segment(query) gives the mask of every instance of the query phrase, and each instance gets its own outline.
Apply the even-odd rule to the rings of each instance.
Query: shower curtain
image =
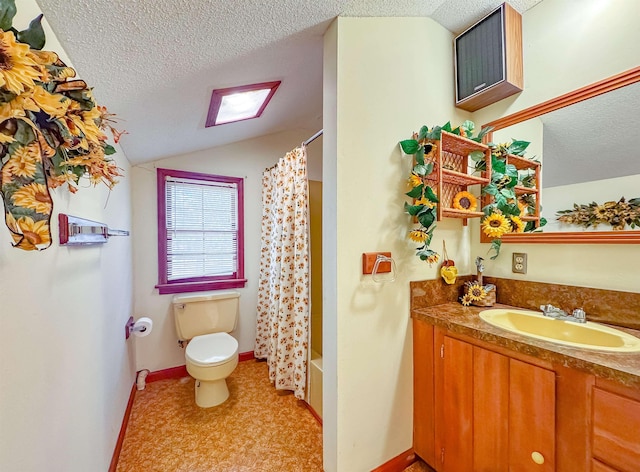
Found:
[[[299,400],[305,396],[310,304],[310,270],[307,163],[306,147],[302,146],[288,153],[272,168],[265,170],[263,177],[262,199],[263,205],[261,247],[261,258],[258,295],[255,358],[267,359],[270,379],[277,389],[292,390]]]

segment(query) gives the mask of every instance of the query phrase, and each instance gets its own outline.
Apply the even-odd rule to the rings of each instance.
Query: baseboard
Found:
[[[161,380],[180,378],[189,376],[185,365],[170,368],[157,371],[151,372],[147,375],[146,380],[147,383],[153,382]]]
[[[321,427],[322,425],[323,427],[323,420],[309,403],[305,401],[306,402],[304,402],[307,408],[311,413],[313,417],[317,420]]]
[[[239,353],[239,362],[251,360],[255,359],[254,351],[248,351],[250,352]]]
[[[401,472],[415,462],[417,459],[413,449],[409,449],[378,467],[372,470],[372,472]]]
[[[189,376],[185,365],[170,368],[157,371],[151,372],[147,375],[146,380],[147,383],[163,380],[170,379],[181,378]],[[255,359],[253,350],[249,352],[239,353],[239,362]]]
[[[112,458],[108,471],[111,472],[115,472],[116,470],[120,454],[128,425],[129,420],[131,413],[136,391],[136,386],[135,381],[131,390],[130,395],[124,415],[121,426],[114,450]]]

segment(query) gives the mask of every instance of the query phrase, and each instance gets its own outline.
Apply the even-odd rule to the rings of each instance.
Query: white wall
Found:
[[[431,20],[423,18],[338,18],[325,35],[324,186],[324,309],[323,356],[325,395],[324,400],[324,422],[325,472],[370,470],[412,447],[412,347],[409,312],[409,281],[437,278],[437,269],[415,257],[414,245],[405,237],[411,226],[410,217],[402,212],[411,160],[401,155],[398,143],[425,124],[431,126],[449,121],[462,124],[466,116],[453,108],[452,51],[452,34]],[[449,220],[438,223],[433,247],[440,252],[444,238],[449,253],[464,274],[469,268],[469,234],[460,220]],[[398,269],[396,282],[380,284],[361,274],[361,254],[373,251],[391,251]]]
[[[523,92],[474,113],[472,119],[478,124],[485,123],[640,65],[637,50],[629,45],[640,43],[640,30],[636,21],[640,16],[640,2],[633,0],[604,1],[600,0],[545,0],[523,15],[524,70],[525,88]],[[637,292],[640,286],[640,247],[636,245],[531,245],[509,244],[503,246],[501,255],[494,261],[487,260],[485,274],[502,277]],[[528,275],[511,274],[511,252],[528,252]],[[479,243],[479,230],[477,220],[472,227],[472,257],[486,255],[490,245]],[[547,199],[543,192],[543,207]]]
[[[69,248],[59,246],[57,217],[60,212],[107,223],[116,229],[130,229],[130,168],[120,148],[114,157],[126,175],[110,194],[106,187],[82,188],[73,197],[62,187],[52,192],[55,210],[52,218],[53,244],[43,252],[27,252],[12,248],[10,235],[4,224],[4,211],[0,223],[0,376],[0,470],[27,472],[107,471],[135,376],[133,343],[125,342],[124,325],[132,311],[131,237],[113,238],[105,245]],[[18,1],[19,16],[13,24],[22,30],[40,12],[34,0]],[[47,43],[45,47],[65,57],[60,45],[47,25]]]
[[[262,174],[266,167],[274,165],[279,159],[318,130],[296,130],[269,135],[224,146],[172,157],[133,167],[132,172],[133,179],[134,251],[134,305],[136,316],[148,316],[155,322],[151,335],[137,340],[137,368],[155,371],[185,364],[184,351],[178,346],[171,306],[172,295],[159,295],[155,286],[158,281],[157,238],[156,168],[168,168],[245,178],[244,187],[245,277],[248,281],[244,288],[237,289],[240,293],[240,313],[237,329],[231,334],[238,340],[240,353],[254,350],[262,210],[261,194],[262,188]],[[322,139],[318,139],[308,146],[309,158],[314,173],[320,173],[317,169],[322,150]]]

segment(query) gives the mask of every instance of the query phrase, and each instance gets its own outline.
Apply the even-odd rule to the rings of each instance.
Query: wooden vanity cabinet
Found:
[[[440,406],[436,410],[435,433],[436,469],[444,472],[465,471],[491,472],[530,471],[551,472],[555,470],[555,376],[554,372],[474,345],[447,335],[436,328],[436,347],[440,346],[439,356],[435,358],[435,403]]]
[[[592,398],[594,375],[557,365],[460,334],[453,333],[414,318],[414,452],[438,472],[460,471],[517,472],[540,471],[568,472],[610,470],[593,465],[590,442]],[[613,465],[610,461],[601,460],[603,467]]]

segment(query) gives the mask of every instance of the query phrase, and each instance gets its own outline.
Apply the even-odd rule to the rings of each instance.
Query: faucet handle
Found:
[[[582,322],[586,322],[586,315],[585,311],[581,308],[577,308],[573,310],[572,315],[576,320]]]

